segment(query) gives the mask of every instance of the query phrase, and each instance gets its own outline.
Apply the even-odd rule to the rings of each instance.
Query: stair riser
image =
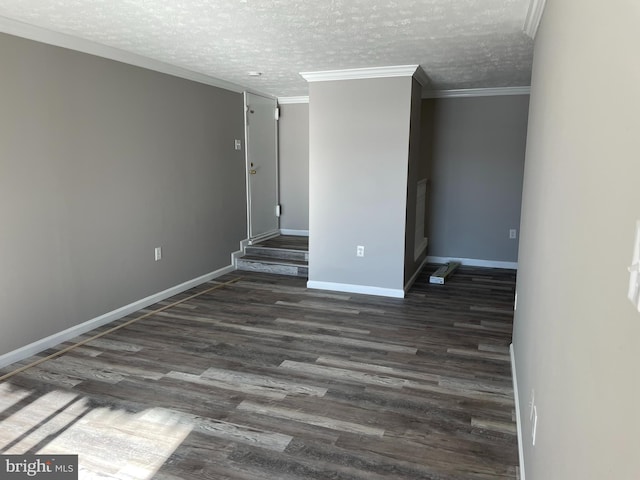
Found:
[[[250,271],[286,275],[308,277],[308,267],[302,267],[286,265],[270,264],[253,261],[249,261],[240,259],[237,262],[237,266],[238,270]]]

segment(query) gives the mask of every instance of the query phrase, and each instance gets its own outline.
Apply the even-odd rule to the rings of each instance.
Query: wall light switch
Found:
[[[155,261],[158,261],[162,259],[162,248],[160,247],[155,247],[154,251],[154,255]]]

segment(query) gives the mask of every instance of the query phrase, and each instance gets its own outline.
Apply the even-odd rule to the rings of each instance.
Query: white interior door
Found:
[[[277,141],[277,100],[250,93],[245,92],[246,159],[248,205],[248,230],[250,240],[254,241],[278,233],[279,229],[278,182]]]

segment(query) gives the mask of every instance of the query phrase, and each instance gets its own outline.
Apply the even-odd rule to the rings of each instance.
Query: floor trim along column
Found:
[[[452,261],[458,262],[465,266],[472,266],[494,268],[498,268],[518,270],[518,262],[512,262],[489,260],[475,259],[451,257],[429,256],[426,258],[430,263],[443,264]]]
[[[309,230],[305,230],[285,229],[280,229],[281,236],[282,235],[303,236],[309,237]]]
[[[414,274],[405,285],[404,288],[404,292],[408,292],[411,287],[415,282],[418,276],[422,271],[428,262],[428,258],[426,256],[425,258]]]
[[[525,475],[524,457],[523,444],[522,425],[520,408],[518,388],[516,371],[514,347],[512,342],[510,345],[510,352],[512,376],[516,417],[519,461],[519,480],[526,480]]]
[[[307,281],[307,288],[312,289],[326,290],[353,293],[399,298],[404,298],[405,294],[404,289],[394,289],[370,286],[338,283],[319,281]]]

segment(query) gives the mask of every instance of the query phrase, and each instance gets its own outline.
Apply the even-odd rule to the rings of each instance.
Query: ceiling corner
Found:
[[[309,96],[289,96],[285,97],[279,97],[277,98],[278,102],[278,104],[282,105],[283,104],[300,104],[309,103]]]
[[[546,2],[546,0],[530,0],[530,2],[528,10],[523,27],[523,31],[530,37],[534,40],[542,17]]]
[[[424,70],[420,65],[418,65],[415,72],[414,72],[413,76],[420,84],[423,88],[428,86],[430,84],[430,80],[428,76]]]

